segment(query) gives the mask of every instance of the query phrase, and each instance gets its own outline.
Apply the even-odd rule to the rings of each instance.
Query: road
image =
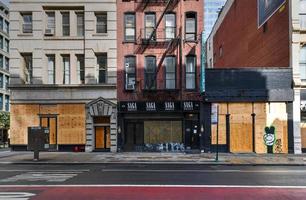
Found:
[[[208,200],[231,199],[267,199],[271,200],[276,199],[306,199],[306,167],[280,166],[263,167],[257,166],[230,166],[202,165],[140,164],[125,164],[69,165],[20,165],[0,164],[0,200],[21,199],[41,199],[45,200],[52,199],[71,199],[75,200],[82,199],[127,199],[166,200],[195,199]]]

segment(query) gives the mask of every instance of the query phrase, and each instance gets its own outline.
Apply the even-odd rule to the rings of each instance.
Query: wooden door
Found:
[[[96,127],[95,130],[95,148],[98,149],[110,149],[111,144],[110,141],[110,127],[108,126],[104,126],[100,127]]]
[[[56,118],[54,117],[42,117],[41,120],[41,126],[47,128],[49,128],[49,144],[52,145],[56,145],[57,143],[57,127]]]

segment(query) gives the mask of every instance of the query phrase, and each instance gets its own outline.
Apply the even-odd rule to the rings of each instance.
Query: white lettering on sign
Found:
[[[149,111],[156,111],[156,107],[155,102],[147,102],[146,105],[146,110]]]
[[[137,111],[137,106],[136,102],[129,102],[131,103],[127,103],[127,107],[128,111]]]
[[[174,111],[175,110],[175,106],[174,102],[165,102],[165,110],[168,111]]]
[[[184,110],[193,110],[193,102],[184,102]]]

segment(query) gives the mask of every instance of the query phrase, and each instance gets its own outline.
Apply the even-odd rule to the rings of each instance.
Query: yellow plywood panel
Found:
[[[105,147],[104,140],[105,140],[104,136],[105,137],[104,127],[96,127],[95,132],[95,147],[98,149],[104,149]]]
[[[58,120],[58,144],[85,144],[85,129],[86,131],[85,124],[86,119],[85,110],[85,105],[83,104],[59,104],[58,107],[58,113],[59,111]]]
[[[40,105],[40,114],[56,114],[58,113],[57,109],[57,105]]]
[[[301,134],[302,144],[302,148],[306,148],[306,123],[301,123]]]
[[[255,152],[258,153],[267,153],[267,148],[265,144],[264,143],[263,136],[264,138],[265,131],[264,131],[267,124],[267,105],[269,104],[263,103],[254,103],[254,113],[256,114],[255,121]]]
[[[11,106],[10,135],[10,141],[12,145],[23,145],[27,144],[27,131],[28,127],[35,126],[39,126],[39,116],[38,118],[39,111],[39,107],[38,105],[22,104],[12,104]]]
[[[229,113],[232,114],[249,114],[251,115],[253,111],[252,104],[253,103],[230,103],[228,107],[229,109]]]
[[[52,145],[57,143],[56,138],[56,127],[57,129],[56,124],[56,118],[50,118],[49,121],[49,128],[50,132],[49,139],[50,144]]]
[[[218,130],[219,128],[219,134],[218,138],[219,144],[226,144],[226,115],[219,115],[219,125]],[[212,129],[211,142],[212,144],[216,144],[217,138],[217,126],[215,123],[213,126],[212,124]]]

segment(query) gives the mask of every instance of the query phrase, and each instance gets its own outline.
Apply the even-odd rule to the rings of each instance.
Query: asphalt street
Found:
[[[212,199],[246,199],[306,199],[306,167],[280,166],[218,166],[202,165],[144,164],[125,164],[69,165],[16,165],[2,164],[0,167],[0,200],[5,199],[164,199]]]

